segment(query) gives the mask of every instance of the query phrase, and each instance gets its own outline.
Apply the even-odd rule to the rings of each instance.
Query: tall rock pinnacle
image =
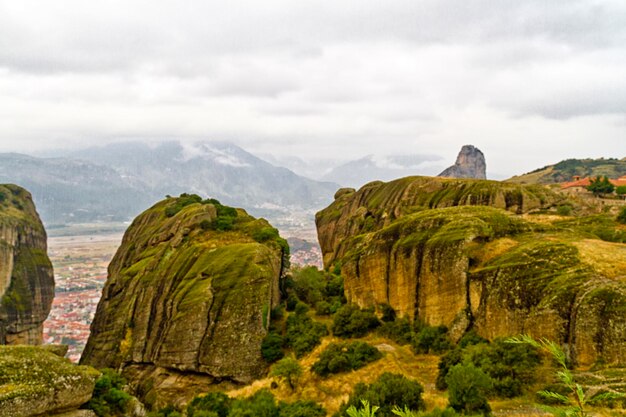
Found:
[[[437,176],[441,177],[462,178],[486,179],[486,163],[484,155],[480,150],[472,145],[464,145],[459,153],[455,164],[446,169]]]

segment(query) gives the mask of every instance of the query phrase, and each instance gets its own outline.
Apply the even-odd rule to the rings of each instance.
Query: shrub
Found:
[[[484,415],[489,415],[491,411],[490,407],[487,401],[487,395],[492,387],[492,381],[484,372],[470,363],[466,364],[458,364],[452,367],[446,376],[446,380],[449,390],[449,406],[458,412],[465,414],[481,413]]]
[[[401,345],[411,344],[413,337],[413,330],[409,321],[407,318],[402,318],[391,321],[383,322],[377,330],[377,333],[382,336],[390,339]]]
[[[260,243],[267,242],[265,241],[271,240],[278,239],[279,235],[278,230],[270,226],[267,226],[253,232],[252,236],[254,240]]]
[[[302,368],[298,361],[291,357],[285,357],[276,363],[273,368],[270,375],[277,377],[286,381],[291,389],[294,390],[298,381],[298,380],[302,373]]]
[[[535,378],[535,370],[541,361],[538,349],[526,344],[511,344],[502,339],[495,339],[492,344],[468,347],[468,359],[492,378],[494,391],[497,396],[509,398],[521,395],[524,387],[534,382]]]
[[[439,326],[433,327],[429,326],[425,326],[416,334],[413,343],[413,348],[416,353],[442,353],[452,348],[453,346],[447,335],[447,327],[443,326]]]
[[[473,345],[469,345],[464,348],[458,347],[443,355],[438,366],[439,370],[436,383],[437,389],[443,390],[447,389],[446,377],[450,369],[461,362],[470,363],[479,368],[492,379],[493,387],[493,392],[496,396],[508,398],[519,396],[523,393],[524,387],[532,384],[535,380],[535,370],[541,361],[538,350],[529,345],[507,343],[502,339],[497,339],[492,343],[480,343]],[[478,341],[472,335],[470,340]]]
[[[298,358],[314,349],[320,342],[322,337],[329,333],[324,324],[315,322],[306,314],[290,314],[287,319],[286,326],[286,334],[285,339],[286,345],[292,348]]]
[[[626,185],[621,185],[623,186],[617,186],[615,190],[617,195],[622,196],[626,195]]]
[[[333,307],[329,302],[325,301],[321,301],[317,302],[315,306],[316,314],[321,316],[326,315],[330,315],[332,312],[332,307]]]
[[[167,406],[162,408],[155,412],[148,413],[147,417],[182,417],[182,415],[173,405],[169,405]],[[197,414],[196,417],[201,417],[203,416]]]
[[[382,356],[380,351],[367,343],[358,341],[347,343],[332,343],[328,345],[320,355],[319,360],[312,365],[312,371],[324,378],[330,374],[344,372],[358,369],[373,361],[379,360]]]
[[[420,410],[424,408],[424,402],[422,398],[423,387],[416,381],[399,374],[384,373],[374,382],[368,385],[361,383],[356,384],[350,397],[347,404],[343,404],[340,410],[340,414],[343,414],[350,406],[359,407],[361,400],[366,400],[373,406],[379,406],[378,417],[393,417],[392,409],[396,406],[407,407],[412,410]]]
[[[362,310],[355,305],[347,305],[342,307],[334,314],[333,318],[332,331],[335,336],[344,337],[362,337],[370,330],[376,328],[380,323],[372,310]]]
[[[626,207],[623,207],[617,217],[617,221],[622,224],[626,224]]]
[[[563,216],[570,216],[572,212],[573,208],[572,206],[568,204],[564,204],[557,207],[557,214]]]
[[[273,332],[269,332],[266,336],[262,342],[261,348],[262,356],[267,362],[272,363],[280,359],[284,356],[282,349],[284,342],[282,336],[277,333]]]
[[[125,379],[112,369],[103,369],[102,374],[96,381],[92,397],[85,407],[92,410],[99,417],[104,417],[121,415],[125,415],[125,408],[129,401],[132,397],[122,390],[126,383]]]
[[[1,192],[0,193],[0,204],[4,203],[6,201],[7,197],[5,193]]]
[[[379,306],[382,314],[381,320],[384,322],[392,322],[396,320],[396,313],[394,309],[388,304],[382,304]]]
[[[233,400],[228,417],[279,417],[279,408],[276,403],[274,396],[266,389],[261,389],[250,397],[242,399]]]
[[[186,206],[196,203],[202,203],[202,198],[195,194],[190,194],[184,193],[174,200],[173,204],[172,204],[165,209],[165,213],[167,217],[172,217],[182,210]]]
[[[279,417],[323,417],[327,414],[325,409],[313,401],[305,401],[301,400],[290,404],[285,403],[281,403],[280,406]]]
[[[187,407],[187,417],[201,417],[209,412],[215,413],[215,417],[227,417],[232,400],[225,394],[221,392],[210,392],[203,396],[196,397],[191,401]]]

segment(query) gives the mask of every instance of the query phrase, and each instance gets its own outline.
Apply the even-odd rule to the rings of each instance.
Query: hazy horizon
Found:
[[[568,158],[626,157],[626,2],[589,0],[471,2],[457,1],[337,1],[332,3],[269,1],[260,6],[247,0],[222,3],[192,1],[182,4],[165,1],[109,2],[94,4],[71,0],[49,3],[31,1],[0,0],[0,152],[16,151],[30,154],[58,148],[72,149],[128,140],[228,141],[254,154],[284,158],[292,155],[312,164],[330,160],[344,162],[372,155],[379,159],[391,155],[438,155],[443,167],[452,164],[462,145],[473,144],[485,153],[491,178],[506,178]]]

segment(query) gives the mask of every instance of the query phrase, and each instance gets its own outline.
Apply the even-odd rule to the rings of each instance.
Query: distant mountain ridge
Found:
[[[187,145],[172,141],[152,146],[139,142],[116,143],[67,153],[66,157],[40,158],[14,153],[0,154],[0,182],[15,183],[31,190],[46,224],[129,220],[144,209],[167,194],[177,195],[183,192],[191,192],[218,199],[225,203],[244,207],[256,215],[271,216],[273,212],[289,210],[315,210],[330,202],[338,185],[311,180],[300,176],[285,168],[274,166],[230,143],[216,142]]]
[[[626,158],[619,159],[615,158],[606,158],[593,159],[590,158],[586,159],[570,159],[564,160],[553,165],[549,165],[519,176],[515,176],[507,180],[510,182],[532,184],[550,184],[559,183],[571,181],[574,176],[587,177],[606,176],[610,178],[617,178],[626,175]]]
[[[369,155],[359,159],[347,162],[334,168],[323,176],[322,175],[321,180],[334,182],[347,187],[359,188],[365,184],[375,180],[388,181],[398,178],[415,175],[434,175],[437,171],[441,169],[439,162],[442,158],[436,155],[423,155],[415,154],[413,155],[397,155],[379,156]]]

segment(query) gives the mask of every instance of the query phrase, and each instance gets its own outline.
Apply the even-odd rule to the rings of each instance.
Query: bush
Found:
[[[162,408],[155,412],[148,413],[147,417],[182,417],[182,415],[173,405],[169,405],[167,406]],[[196,417],[204,417],[201,415],[196,413]],[[209,416],[212,417],[214,416]]]
[[[358,341],[347,343],[332,343],[328,345],[321,354],[318,361],[312,365],[312,371],[323,377],[336,373],[344,372],[361,368],[367,364],[381,358],[382,354],[379,350],[367,343]]]
[[[261,346],[261,350],[263,358],[269,363],[273,363],[280,359],[284,356],[282,349],[284,342],[282,336],[277,333],[273,332],[269,332],[264,339]]]
[[[368,333],[368,331],[377,327],[380,323],[372,310],[362,310],[355,305],[348,305],[341,307],[333,316],[332,332],[336,336],[347,338],[348,337],[361,337]]]
[[[7,197],[5,193],[1,192],[0,193],[0,204],[4,203],[6,201]]]
[[[368,401],[371,405],[380,407],[377,417],[390,417],[394,416],[392,410],[394,406],[401,407],[407,407],[411,410],[419,410],[423,409],[425,405],[422,397],[423,387],[416,381],[399,374],[383,373],[376,381],[369,385],[362,383],[357,383],[347,403],[343,404],[340,410],[341,415],[351,406],[359,408],[362,400]]]
[[[290,404],[285,403],[281,403],[280,406],[279,417],[323,417],[327,414],[325,409],[316,403],[312,401],[305,401],[301,400]]]
[[[541,361],[539,351],[530,345],[506,343],[503,339],[497,339],[492,343],[481,343],[451,350],[442,357],[438,366],[439,370],[436,383],[436,388],[443,391],[447,388],[446,377],[450,369],[461,362],[470,363],[479,368],[491,378],[493,383],[493,392],[496,396],[510,398],[518,396],[522,394],[525,386],[532,384],[535,380],[535,370]]]
[[[269,226],[256,230],[252,235],[253,239],[258,242],[261,243],[271,240],[278,239],[279,235],[278,230],[270,226]]]
[[[617,195],[621,196],[625,196],[626,194],[626,185],[621,185],[623,186],[617,186],[615,190]]]
[[[286,331],[285,344],[293,349],[298,358],[311,351],[320,343],[322,337],[328,334],[328,330],[324,324],[315,322],[307,314],[290,314],[287,319],[286,326]]]
[[[186,206],[196,203],[202,203],[202,198],[195,194],[189,194],[183,193],[177,198],[175,200],[172,205],[168,206],[165,210],[166,217],[172,217],[182,210]]]
[[[449,406],[458,412],[465,414],[481,413],[484,415],[490,415],[491,410],[487,400],[487,395],[492,387],[492,381],[484,372],[470,363],[466,364],[458,364],[451,368],[446,377],[446,382],[449,389]]]
[[[561,216],[569,216],[572,214],[573,208],[572,206],[568,204],[564,204],[557,207],[557,214]]]
[[[202,396],[196,397],[187,405],[187,417],[201,417],[209,412],[215,413],[216,417],[227,417],[232,400],[225,394],[221,392],[212,392]]]
[[[279,417],[279,408],[273,395],[266,389],[261,389],[250,397],[242,399],[236,399],[232,401],[229,417]]]
[[[377,333],[382,336],[390,339],[401,345],[411,344],[414,333],[408,318],[401,318],[391,321],[383,322],[377,330]]]
[[[620,212],[617,217],[617,221],[622,224],[626,224],[626,207],[624,207]]]
[[[535,380],[535,369],[542,362],[538,349],[526,344],[513,344],[507,343],[502,339],[497,339],[488,345],[473,346],[468,348],[468,356],[469,360],[492,378],[495,394],[500,397],[510,398],[522,395],[523,387],[532,384]]]
[[[272,369],[270,375],[277,377],[286,381],[291,389],[294,390],[297,384],[299,378],[302,374],[302,368],[298,361],[291,357],[285,357],[276,363]]]
[[[413,343],[413,348],[416,353],[442,353],[452,348],[453,346],[447,335],[447,327],[443,326],[439,326],[433,327],[429,326],[425,326],[416,334]]]
[[[125,408],[132,397],[122,390],[126,383],[125,379],[112,369],[103,369],[102,374],[96,381],[92,397],[84,407],[91,410],[99,417],[118,416],[125,414]]]
[[[343,294],[343,280],[340,276],[336,276],[320,270],[314,267],[306,267],[302,268],[293,268],[291,279],[291,289],[290,296],[294,294],[301,300],[311,306],[315,306],[316,310],[319,315],[326,315],[335,313],[345,302],[345,298]]]

